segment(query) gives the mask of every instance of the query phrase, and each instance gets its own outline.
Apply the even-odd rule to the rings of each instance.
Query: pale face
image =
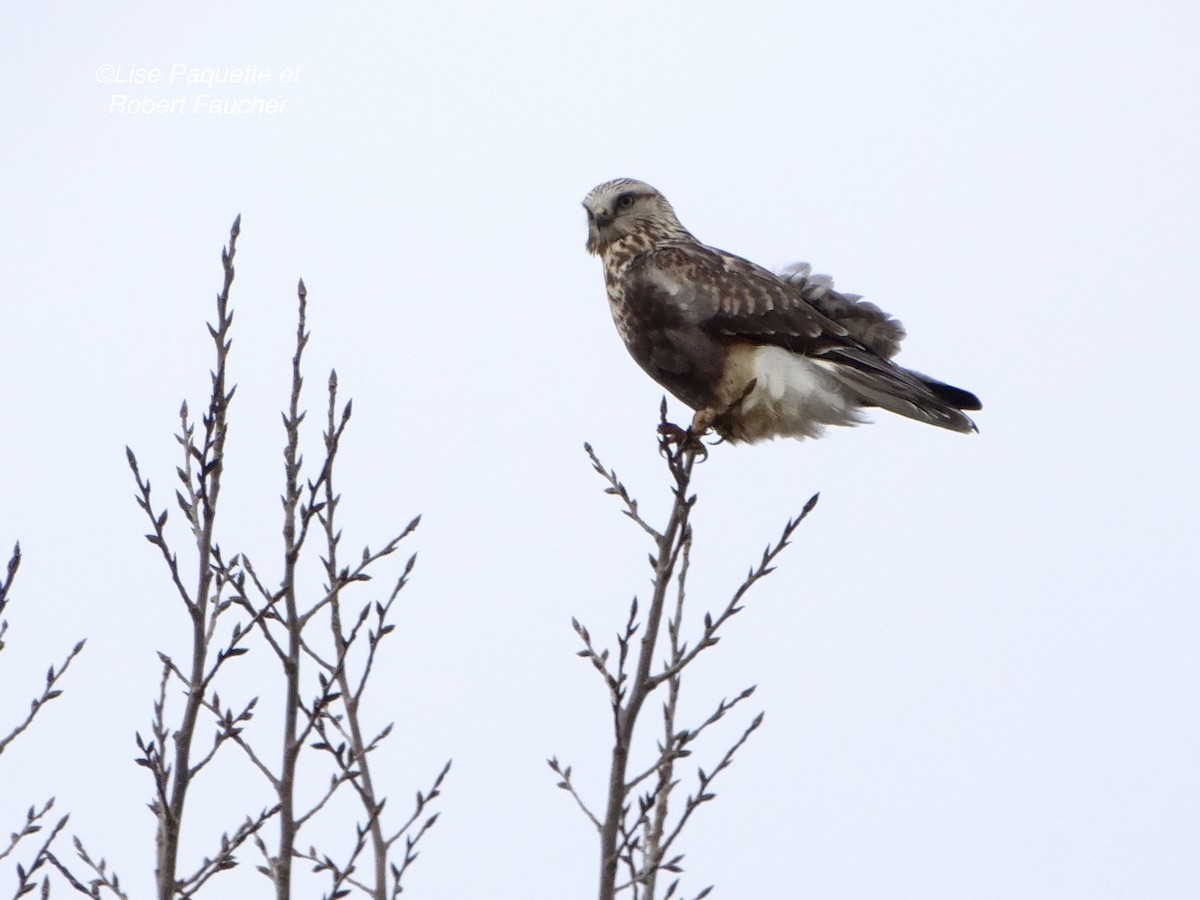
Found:
[[[673,210],[661,193],[646,183],[631,179],[618,179],[599,185],[587,194],[583,202],[588,218],[587,252],[596,254],[604,247],[632,233],[660,229],[676,230],[680,227]]]

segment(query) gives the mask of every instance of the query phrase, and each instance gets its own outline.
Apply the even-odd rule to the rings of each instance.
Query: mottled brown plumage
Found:
[[[661,385],[697,411],[697,426],[713,425],[721,436],[732,441],[752,441],[778,436],[815,437],[828,425],[851,425],[864,421],[859,409],[875,405],[920,421],[963,432],[976,430],[974,424],[961,410],[981,408],[974,395],[891,363],[905,334],[902,324],[857,296],[836,292],[827,276],[814,276],[806,265],[793,267],[778,275],[742,258],[699,243],[681,224],[664,196],[644,182],[622,178],[597,186],[583,200],[589,223],[588,251],[601,257],[613,320],[632,357]]]

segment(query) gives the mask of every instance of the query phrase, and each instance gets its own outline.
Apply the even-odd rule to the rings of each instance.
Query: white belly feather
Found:
[[[731,349],[719,389],[720,406],[725,407],[737,400],[751,381],[757,382],[734,416],[736,433],[732,439],[750,442],[776,437],[806,438],[819,436],[827,425],[852,426],[867,421],[861,412],[859,402],[831,371],[834,364],[792,353],[777,346],[740,344]]]

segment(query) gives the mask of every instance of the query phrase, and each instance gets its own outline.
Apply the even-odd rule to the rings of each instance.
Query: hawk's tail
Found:
[[[920,380],[936,395],[945,402],[958,409],[976,411],[982,408],[981,402],[976,395],[968,391],[931,378],[920,373],[909,370],[911,374],[915,376]]]
[[[977,432],[976,424],[962,411],[981,409],[981,402],[974,394],[911,370],[905,369],[866,351],[855,348],[838,348],[823,356],[831,364],[828,368],[839,380],[861,398],[863,405],[875,406],[921,422],[964,433]]]

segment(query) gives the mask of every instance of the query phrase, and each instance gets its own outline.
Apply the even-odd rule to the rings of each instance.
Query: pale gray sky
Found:
[[[335,11],[327,4],[125,4],[118,9],[9,4],[0,14],[5,45],[0,246],[4,247],[0,550],[20,539],[25,555],[1,670],[0,722],[23,710],[45,671],[80,636],[90,640],[60,699],[0,763],[0,827],[14,828],[25,806],[52,794],[138,897],[150,896],[153,848],[149,779],[132,762],[134,729],[147,730],[160,649],[181,654],[187,628],[134,504],[123,449],[129,443],[169,504],[178,402],[205,397],[220,248],[241,212],[233,367],[236,383],[222,545],[267,557],[278,548],[281,428],[298,276],[309,286],[312,433],[331,365],[356,406],[340,474],[347,545],[376,544],[420,511],[419,560],[373,713],[398,727],[387,754],[389,792],[400,806],[453,755],[440,821],[406,882],[413,897],[586,897],[595,893],[595,836],[543,762],[557,753],[597,805],[609,750],[607,702],[570,629],[571,615],[611,636],[646,583],[645,545],[592,472],[580,448],[589,439],[654,515],[668,498],[652,435],[661,391],[628,358],[610,322],[598,261],[585,256],[582,197],[596,182],[627,175],[655,184],[699,238],[772,267],[802,259],[901,318],[911,333],[899,361],[980,394],[979,436],[964,437],[891,417],[814,442],[718,448],[700,469],[692,611],[716,607],[813,491],[823,498],[781,563],[684,688],[693,712],[754,682],[767,717],[685,839],[688,891],[716,882],[720,898],[1179,898],[1200,896],[1200,615],[1196,569],[1197,415],[1191,401],[1200,225],[1199,8],[1192,2],[1038,3],[373,4]],[[222,828],[261,787],[231,763],[232,798],[203,783],[195,819]],[[269,84],[188,84],[187,70],[207,68],[272,71]],[[270,691],[249,659],[222,693]],[[204,97],[232,102],[259,96],[264,110],[212,115]],[[263,896],[253,873],[218,895]],[[137,67],[161,72],[155,84],[121,84]],[[718,758],[736,718],[697,762]]]

